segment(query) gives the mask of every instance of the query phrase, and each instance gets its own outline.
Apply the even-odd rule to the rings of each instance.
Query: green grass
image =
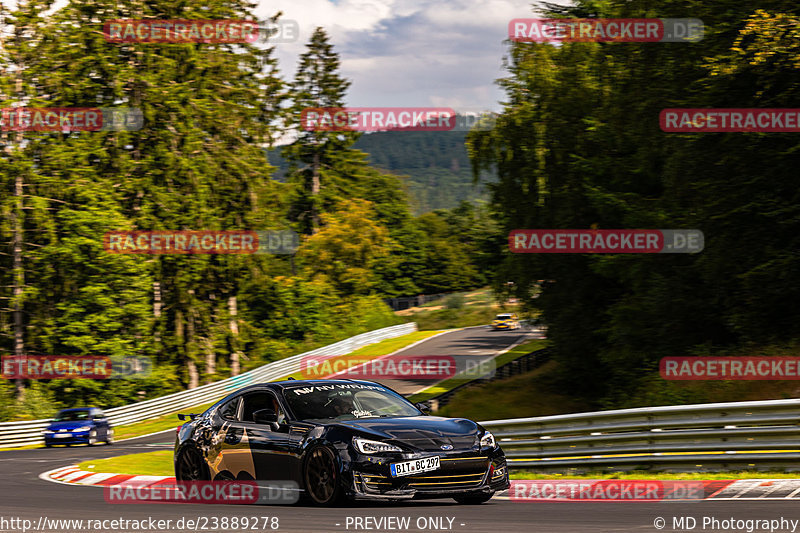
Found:
[[[597,472],[582,474],[547,474],[521,470],[513,471],[509,474],[511,479],[591,479],[618,479],[641,480],[718,480],[741,479],[798,479],[800,475],[796,472],[767,472],[757,471],[703,472],[674,473],[666,472],[634,471],[626,472]]]
[[[437,330],[469,327],[489,324],[499,312],[516,312],[517,305],[508,305],[504,307],[493,307],[486,305],[475,304],[466,306],[459,309],[443,309],[418,312],[412,315],[420,330]]]
[[[436,413],[442,416],[461,417],[477,420],[490,420],[551,415],[584,412],[592,410],[590,405],[584,401],[563,393],[554,377],[558,368],[556,361],[550,361],[535,370],[510,378],[468,388],[454,394],[448,404]]]
[[[518,304],[498,305],[495,295],[490,288],[484,288],[473,291],[453,294],[412,309],[399,311],[396,314],[413,319],[417,323],[420,330],[439,330],[459,328],[489,324],[499,312],[518,312]],[[463,297],[463,306],[457,309],[429,309],[433,307],[446,306],[453,297]]]
[[[139,475],[174,476],[173,463],[173,453],[170,449],[151,452],[127,455],[103,459],[89,460],[78,464],[79,469],[101,473],[113,473]]]
[[[194,407],[183,409],[155,418],[135,423],[114,428],[115,434],[115,440],[120,440],[149,434],[170,429],[175,429],[183,423],[177,417],[177,413],[202,413],[217,401]]]
[[[387,355],[420,341],[442,332],[440,331],[417,331],[403,336],[385,340],[363,347],[348,354],[331,358],[329,360],[333,365],[338,360],[356,360],[363,362]],[[308,371],[301,371],[292,374],[290,377],[297,379],[319,379],[326,376],[311,375]]]
[[[477,379],[472,377],[461,377],[455,376],[432,386],[417,393],[409,399],[414,402],[422,402],[436,397],[464,384]],[[497,368],[505,364],[521,357],[529,353],[543,348],[547,346],[547,340],[534,340],[522,344],[500,355],[495,360]]]

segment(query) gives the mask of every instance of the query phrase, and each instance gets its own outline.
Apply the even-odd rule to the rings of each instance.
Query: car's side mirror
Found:
[[[267,408],[265,409],[258,410],[253,413],[253,420],[255,423],[262,424],[277,423],[278,419],[277,413],[272,409]]]
[[[415,405],[418,409],[424,413],[428,413],[432,410],[430,408],[427,404],[419,402],[421,403],[416,403]]]

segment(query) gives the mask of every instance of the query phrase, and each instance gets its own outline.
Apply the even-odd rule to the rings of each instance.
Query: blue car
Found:
[[[43,432],[46,447],[58,445],[86,444],[90,446],[95,445],[98,441],[102,441],[109,445],[113,444],[113,430],[102,410],[94,407],[62,409],[50,424]]]

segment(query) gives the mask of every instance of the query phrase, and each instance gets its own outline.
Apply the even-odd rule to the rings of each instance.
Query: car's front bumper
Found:
[[[352,464],[348,480],[349,492],[357,499],[413,499],[451,497],[461,495],[474,495],[491,493],[509,488],[508,471],[504,455],[499,449],[486,454],[468,453],[445,454],[421,453],[399,459],[386,460],[369,457],[367,461],[359,461]],[[392,477],[389,471],[389,464],[396,462],[432,456],[440,455],[440,468],[434,471],[399,477]]]
[[[89,431],[84,431],[82,432],[70,432],[62,433],[56,432],[49,435],[45,433],[44,437],[45,444],[51,445],[82,444],[88,444],[89,440]],[[57,436],[59,435],[65,435],[63,436]]]

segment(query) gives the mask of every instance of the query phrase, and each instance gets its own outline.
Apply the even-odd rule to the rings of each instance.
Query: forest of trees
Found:
[[[49,15],[49,0],[32,0],[3,15],[4,37],[0,69],[1,107],[131,107],[143,110],[144,127],[137,131],[50,133],[4,131],[0,174],[0,355],[133,355],[150,357],[156,363],[151,377],[107,383],[93,380],[9,381],[0,382],[0,419],[40,417],[59,407],[83,404],[115,406],[216,380],[303,350],[402,321],[382,302],[387,297],[462,290],[487,284],[486,262],[498,257],[488,251],[497,233],[485,209],[468,204],[414,218],[399,178],[369,166],[364,153],[352,147],[359,135],[304,132],[298,126],[302,108],[344,104],[349,83],[339,75],[339,59],[323,28],[313,34],[290,82],[280,76],[273,48],[244,44],[119,44],[106,42],[101,31],[103,20],[131,18],[196,19],[255,19],[250,2],[215,0],[196,6],[163,2],[73,1]],[[117,255],[104,252],[103,237],[107,231],[132,230],[246,230],[293,229],[303,236],[296,255]],[[280,148],[290,167],[286,181],[275,180],[265,150],[279,137],[292,130],[299,132],[295,143]]]
[[[418,215],[441,209],[453,209],[463,202],[484,202],[488,197],[485,184],[492,181],[492,172],[483,172],[478,182],[474,181],[465,144],[466,132],[445,132],[408,131],[402,132],[380,132],[365,134],[354,143],[353,148],[367,152],[370,165],[399,176],[408,193],[412,213]],[[280,155],[281,151],[279,147],[269,151],[268,160],[277,167],[275,178],[283,181],[290,164]]]
[[[705,232],[705,251],[695,255],[596,255],[506,254],[499,277],[514,280],[517,296],[542,309],[560,366],[563,390],[606,406],[624,406],[632,394],[647,405],[684,402],[681,391],[658,377],[658,360],[664,356],[705,355],[741,350],[756,356],[764,346],[796,347],[800,324],[800,139],[793,133],[664,133],[659,126],[659,112],[666,108],[796,108],[800,91],[800,3],[784,0],[763,0],[756,9],[749,2],[665,0],[656,5],[645,0],[579,0],[571,7],[547,4],[552,17],[638,18],[643,17],[695,17],[705,22],[705,39],[695,43],[615,43],[511,44],[507,62],[508,76],[500,81],[506,96],[498,127],[490,132],[470,132],[468,143],[477,170],[497,166],[498,184],[490,185],[493,208],[504,231],[521,228],[694,228]],[[533,301],[529,295],[539,280],[545,280],[541,296]]]
[[[649,395],[657,402],[684,400],[669,383],[655,378],[660,357],[795,345],[800,331],[800,141],[790,133],[677,134],[661,132],[658,117],[663,108],[793,108],[800,94],[800,5],[786,0],[764,0],[756,9],[738,0],[708,2],[625,0],[576,0],[574,6],[546,5],[552,17],[694,17],[705,22],[705,39],[696,43],[509,43],[503,109],[495,129],[466,135],[468,157],[440,158],[454,152],[453,137],[394,132],[360,137],[358,133],[306,131],[298,126],[304,107],[344,107],[350,82],[339,75],[339,57],[323,29],[317,29],[287,81],[281,76],[273,48],[244,44],[108,44],[99,29],[105,19],[253,19],[253,5],[243,0],[206,0],[203,5],[99,0],[73,0],[50,14],[51,0],[29,0],[3,15],[0,91],[3,107],[136,107],[143,111],[144,125],[140,131],[55,133],[3,132],[0,177],[0,354],[148,356],[157,364],[151,378],[107,384],[89,380],[0,382],[0,419],[39,417],[60,406],[87,403],[114,406],[234,375],[254,366],[399,320],[381,300],[388,297],[463,290],[489,284],[520,298],[528,310],[541,309],[560,370],[561,391],[607,406],[624,405],[629,395]],[[702,229],[706,250],[697,255],[516,255],[508,252],[505,235],[512,229],[599,228]],[[294,256],[174,255],[113,255],[102,249],[106,231],[131,230],[293,229],[303,236]],[[471,197],[465,171],[489,182],[489,205],[458,201]],[[280,180],[268,156],[277,149],[286,165]],[[276,148],[274,144],[289,133],[297,140]],[[417,191],[397,175],[413,174]]]

